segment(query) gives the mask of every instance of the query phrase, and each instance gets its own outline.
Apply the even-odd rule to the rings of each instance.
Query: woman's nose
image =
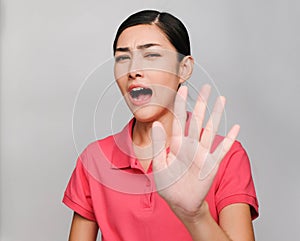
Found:
[[[130,64],[128,73],[128,77],[131,79],[134,79],[138,77],[143,77],[144,72],[143,74],[142,60],[137,57],[133,57]]]

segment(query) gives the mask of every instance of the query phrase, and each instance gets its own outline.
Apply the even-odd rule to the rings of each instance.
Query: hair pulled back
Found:
[[[190,42],[188,33],[186,28],[182,22],[177,18],[169,13],[156,11],[157,10],[143,10],[133,14],[126,19],[119,27],[117,31],[113,45],[113,53],[115,54],[117,42],[122,32],[126,29],[133,26],[144,24],[152,25],[156,25],[165,35],[170,42],[175,48],[179,54],[179,60],[181,60],[184,56],[191,55]]]

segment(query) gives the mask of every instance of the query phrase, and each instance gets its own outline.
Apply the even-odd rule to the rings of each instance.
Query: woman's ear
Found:
[[[180,84],[184,82],[189,79],[192,74],[193,70],[194,62],[194,60],[192,56],[188,55],[189,56],[185,56],[181,61],[179,66],[179,70]]]

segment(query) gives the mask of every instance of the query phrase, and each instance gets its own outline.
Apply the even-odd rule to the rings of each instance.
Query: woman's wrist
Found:
[[[209,209],[209,207],[206,201],[205,201],[194,215],[185,215],[180,217],[180,219],[187,229],[191,235],[193,240],[217,240],[228,241],[230,240],[228,236],[226,234],[215,221],[211,215]]]
[[[190,226],[197,225],[202,222],[209,217],[210,217],[210,214],[208,205],[206,201],[204,201],[200,207],[199,208],[199,209],[192,212],[178,208],[172,207],[173,211],[176,215],[181,221],[185,226]]]

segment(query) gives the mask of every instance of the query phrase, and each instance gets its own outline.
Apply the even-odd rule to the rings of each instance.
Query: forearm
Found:
[[[203,209],[200,216],[199,214],[195,220],[194,218],[190,218],[182,217],[181,220],[184,224],[191,235],[194,241],[209,241],[213,240],[224,241],[232,241],[222,228],[220,227],[212,217],[209,211],[209,209],[207,203],[204,203]]]
[[[94,222],[86,219],[76,213],[74,213],[73,219],[72,221],[70,233],[69,237],[69,241],[96,241],[98,232],[98,225]]]

